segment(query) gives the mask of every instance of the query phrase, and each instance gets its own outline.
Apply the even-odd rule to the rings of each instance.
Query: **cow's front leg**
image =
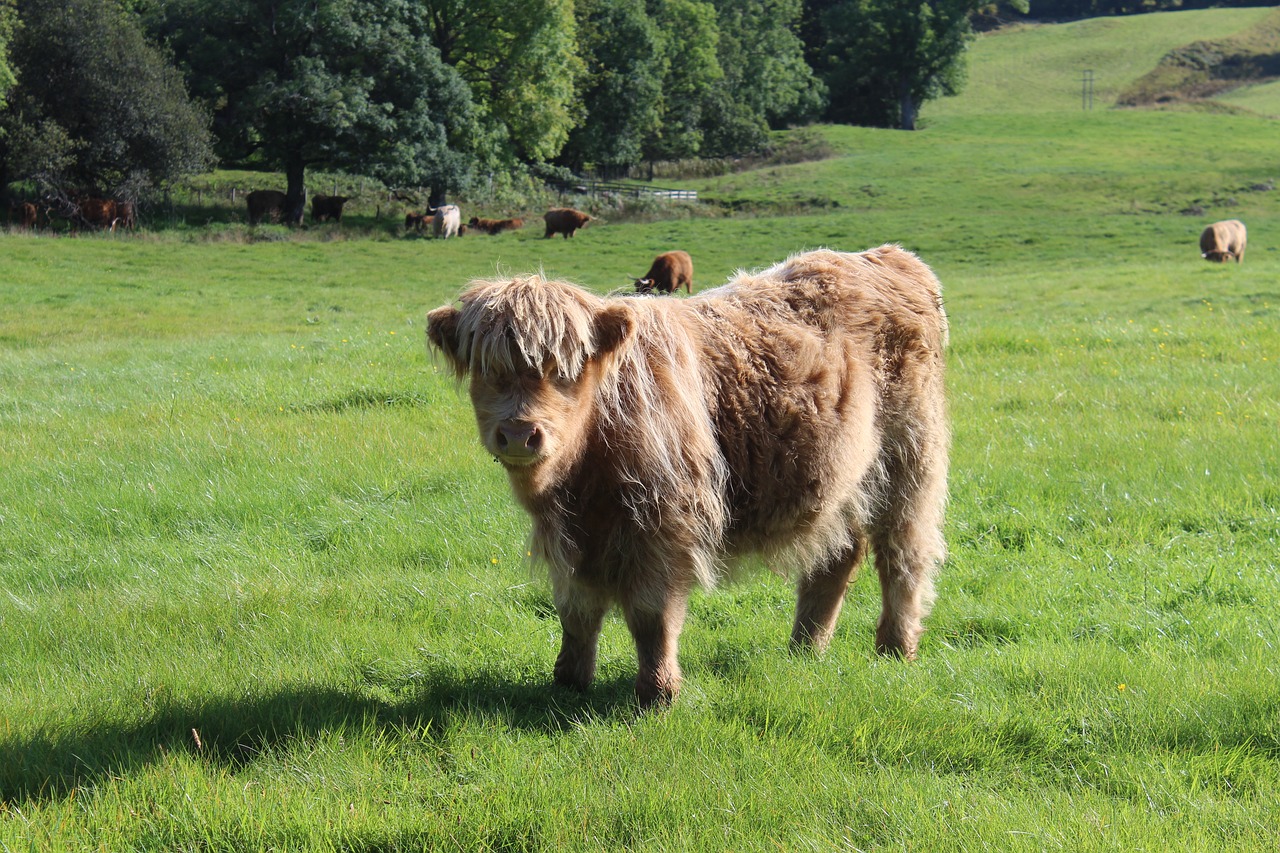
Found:
[[[865,553],[866,543],[860,537],[853,546],[837,554],[825,566],[799,579],[796,614],[791,637],[792,649],[809,649],[819,652],[825,650],[835,629],[849,583]]]
[[[556,608],[562,625],[562,645],[553,670],[555,683],[578,690],[586,690],[595,678],[598,641],[604,617],[609,605],[607,598],[570,581],[553,583]]]
[[[666,590],[654,594],[633,597],[623,602],[624,615],[636,646],[638,662],[638,670],[635,688],[640,705],[645,708],[657,705],[669,705],[679,692],[682,678],[678,660],[678,641],[687,611],[688,590]]]

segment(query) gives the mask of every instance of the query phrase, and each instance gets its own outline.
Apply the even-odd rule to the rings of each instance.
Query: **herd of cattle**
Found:
[[[434,236],[438,238],[461,236],[471,231],[493,235],[524,228],[525,222],[520,218],[499,219],[472,217],[466,224],[462,223],[460,209],[455,205],[445,204],[421,213],[411,211],[405,215],[404,226],[407,232],[425,233],[429,225]],[[584,227],[595,218],[574,208],[553,208],[545,213],[543,217],[546,228],[545,237],[549,238],[558,233],[569,239],[578,230]]]
[[[130,201],[87,195],[39,203],[13,199],[8,206],[9,227],[31,230],[44,227],[55,214],[70,223],[73,229],[82,227],[110,231],[137,228],[136,206]],[[445,204],[425,211],[407,213],[403,224],[406,232],[425,234],[429,228],[434,237],[446,239],[472,232],[495,235],[524,228],[525,222],[520,218],[498,219],[475,217],[463,224],[458,205]],[[1247,240],[1246,226],[1235,219],[1214,222],[1203,230],[1199,240],[1201,257],[1214,262],[1243,261]],[[682,252],[670,252],[657,257],[648,273],[635,281],[637,291],[670,293],[682,286],[691,294],[692,268],[689,256]],[[301,209],[289,216],[286,193],[276,190],[255,190],[245,196],[249,225],[258,225],[264,221],[301,225]],[[595,218],[577,209],[561,207],[548,210],[544,215],[545,239],[559,234],[568,239]],[[316,194],[311,197],[311,218],[313,223],[342,222],[343,209],[351,196]]]
[[[135,206],[132,202],[89,196],[54,199],[40,205],[30,201],[11,201],[8,210],[10,227],[32,230],[46,226],[52,216],[58,216],[70,222],[73,228],[85,227],[113,232],[118,228],[135,229],[137,225]]]

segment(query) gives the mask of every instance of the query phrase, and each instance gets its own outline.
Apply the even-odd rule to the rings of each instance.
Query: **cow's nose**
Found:
[[[543,437],[541,432],[536,425],[521,421],[504,421],[498,425],[497,438],[498,449],[504,454],[512,456],[535,455],[541,448]]]

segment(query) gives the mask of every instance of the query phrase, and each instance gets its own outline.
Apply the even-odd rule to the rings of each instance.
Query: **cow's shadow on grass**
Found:
[[[512,683],[509,671],[458,673],[434,670],[408,688],[359,685],[348,688],[304,685],[288,687],[263,696],[244,698],[214,696],[191,701],[152,701],[153,709],[140,723],[56,727],[56,731],[16,734],[0,741],[0,804],[55,800],[70,795],[75,788],[127,775],[176,753],[186,753],[232,773],[289,744],[331,732],[362,732],[371,727],[416,738],[442,738],[457,718],[477,716],[500,720],[512,729],[556,735],[600,719],[634,719],[638,713],[630,677],[600,680],[584,694],[547,684]]]

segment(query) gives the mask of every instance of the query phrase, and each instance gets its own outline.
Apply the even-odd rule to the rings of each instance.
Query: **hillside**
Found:
[[[1169,51],[1154,69],[1136,81],[1118,97],[1117,103],[1123,106],[1186,107],[1215,110],[1243,108],[1238,105],[1226,105],[1221,98],[1243,88],[1270,83],[1280,78],[1280,9],[1275,9],[1262,20],[1226,38],[1196,41]]]
[[[1274,11],[1267,8],[1203,10],[1084,20],[1065,24],[1015,26],[981,35],[970,49],[968,82],[960,95],[928,103],[922,113],[923,119],[998,113],[1041,113],[1081,111],[1082,71],[1092,68],[1094,79],[1094,109],[1109,108],[1126,89],[1157,66],[1162,58],[1177,48],[1198,41],[1226,40],[1263,23]]]

